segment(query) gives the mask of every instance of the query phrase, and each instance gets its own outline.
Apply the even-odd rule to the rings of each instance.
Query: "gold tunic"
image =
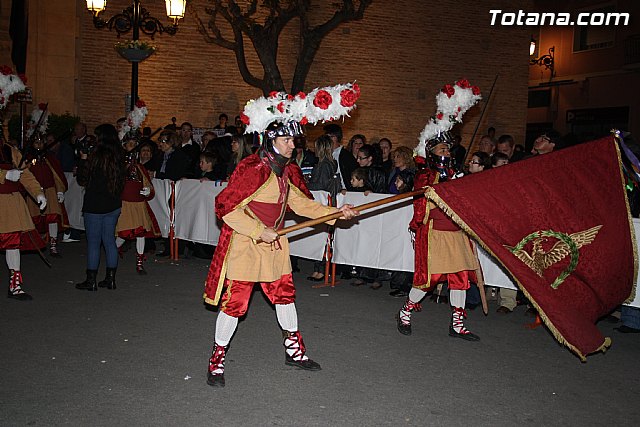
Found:
[[[27,231],[35,228],[32,221],[30,213],[22,195],[18,192],[7,194],[0,194],[0,233],[8,233],[20,231]],[[25,188],[33,198],[44,192],[33,174],[26,168],[21,175],[19,181]],[[21,153],[14,147],[12,147],[13,164],[16,166],[20,163],[21,157]],[[0,184],[4,184],[7,170],[0,170]]]
[[[291,267],[289,255],[289,241],[284,235],[279,238],[279,243],[265,243],[257,240],[266,227],[260,220],[252,216],[248,206],[234,210],[223,217],[223,221],[234,230],[231,240],[228,255],[226,260],[227,264],[226,279],[254,282],[272,282],[291,272]],[[289,187],[288,206],[298,215],[309,218],[315,218],[333,213],[336,209],[319,203],[309,199],[296,187],[288,183]],[[252,200],[265,203],[278,203],[280,192],[276,177],[272,172],[266,184]]]
[[[480,270],[479,262],[473,246],[470,242],[468,235],[462,230],[454,231],[443,231],[430,229],[428,234],[429,262],[429,270],[431,274],[437,274],[454,273],[466,270]],[[424,221],[425,225],[430,220],[428,214],[430,210],[438,208],[430,199],[427,203],[427,212]]]

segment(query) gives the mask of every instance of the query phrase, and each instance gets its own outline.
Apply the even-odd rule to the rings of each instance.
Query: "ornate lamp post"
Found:
[[[543,67],[551,71],[551,75],[550,80],[554,77],[555,73],[554,68],[555,64],[555,46],[550,47],[547,54],[543,55],[539,57],[535,57],[536,49],[536,41],[532,36],[530,43],[530,56],[529,65],[537,65]]]
[[[165,0],[168,18],[173,20],[173,24],[165,26],[156,18],[152,17],[148,11],[142,7],[139,0],[133,0],[132,5],[107,20],[102,19],[99,15],[106,7],[106,0],[86,0],[88,10],[92,12],[94,26],[98,29],[106,28],[116,31],[118,37],[132,30],[132,47],[117,50],[121,55],[132,63],[131,94],[130,109],[133,110],[138,97],[138,63],[150,56],[154,50],[150,48],[143,48],[137,43],[141,31],[153,39],[156,33],[173,35],[177,34],[178,20],[183,19],[187,0]]]

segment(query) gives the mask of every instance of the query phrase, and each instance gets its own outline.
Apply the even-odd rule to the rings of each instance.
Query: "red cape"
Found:
[[[272,171],[267,162],[262,160],[257,154],[253,154],[240,162],[231,176],[228,185],[215,199],[215,213],[219,220],[236,208],[248,204],[257,194],[270,178]],[[218,243],[209,270],[205,285],[204,299],[207,304],[218,305],[226,274],[226,260],[230,246],[231,239],[234,232],[227,224],[223,223]],[[302,172],[299,166],[293,162],[286,166],[283,173],[288,179],[290,184],[298,188],[309,198],[314,199],[307,187]]]

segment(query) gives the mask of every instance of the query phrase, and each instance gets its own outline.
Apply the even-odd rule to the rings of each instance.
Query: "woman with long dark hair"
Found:
[[[108,124],[102,124],[97,127],[94,132],[97,139],[97,145],[95,149],[89,156],[85,167],[78,172],[78,183],[85,187],[85,192],[82,212],[84,217],[85,230],[87,239],[87,260],[86,281],[76,284],[76,288],[91,291],[97,291],[96,277],[100,261],[100,247],[104,245],[106,256],[106,279],[99,285],[112,289],[116,289],[115,276],[118,263],[118,255],[115,238],[115,228],[119,218],[122,204],[121,197],[125,182],[125,173],[123,152],[115,126]]]
[[[251,151],[251,145],[249,144],[245,135],[233,135],[231,143],[231,158],[229,162],[227,170],[228,176],[232,176],[231,175],[240,161],[252,154]]]
[[[336,197],[342,188],[338,168],[338,164],[333,157],[332,152],[332,139],[327,135],[321,135],[315,142],[315,152],[319,160],[315,167],[313,168],[308,186],[309,190],[318,190],[330,192],[332,206],[336,206]],[[324,280],[324,270],[322,261],[316,261],[314,264],[314,271],[312,275],[307,277],[307,280],[314,281],[320,281]]]

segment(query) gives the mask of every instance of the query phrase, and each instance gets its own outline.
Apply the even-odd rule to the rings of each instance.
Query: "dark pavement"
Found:
[[[207,309],[202,301],[203,285],[209,262],[201,259],[185,259],[177,263],[148,261],[148,276],[137,276],[133,249],[121,261],[117,278],[118,290],[77,291],[72,283],[84,280],[85,242],[61,244],[62,259],[52,259],[53,269],[48,269],[35,254],[22,256],[25,289],[35,297],[30,303],[0,298],[1,339],[0,426],[45,425],[100,426],[203,426],[208,425],[247,426],[283,425],[287,426],[468,425],[510,426],[515,425],[637,425],[640,412],[640,334],[619,334],[611,323],[600,322],[599,327],[614,340],[608,353],[590,356],[585,364],[558,343],[544,327],[531,331],[522,326],[531,319],[525,316],[523,306],[507,316],[495,314],[495,302],[486,318],[479,309],[470,312],[467,327],[482,338],[478,343],[448,337],[449,306],[423,301],[424,311],[414,314],[412,337],[397,333],[394,316],[404,299],[388,296],[388,285],[379,290],[353,287],[344,281],[334,288],[315,288],[304,278],[312,272],[312,262],[300,261],[301,273],[295,273],[299,322],[310,357],[322,364],[321,372],[306,372],[285,365],[281,334],[274,311],[259,291],[254,293],[247,317],[241,321],[226,358],[226,389],[212,388],[206,384],[207,363],[213,340],[216,312]],[[3,258],[0,277],[6,287],[8,273]],[[99,278],[105,273],[103,257]]]

